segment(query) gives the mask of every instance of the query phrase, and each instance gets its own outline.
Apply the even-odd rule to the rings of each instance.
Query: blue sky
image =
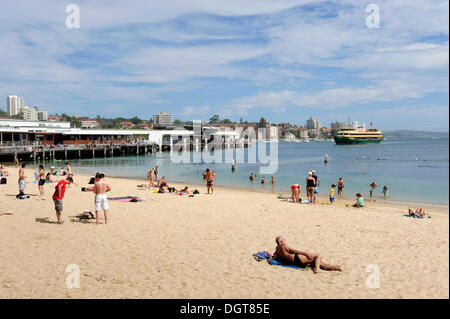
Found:
[[[5,109],[6,95],[13,94],[23,96],[26,105],[37,106],[50,112],[109,117],[137,115],[145,120],[163,110],[183,120],[206,120],[214,114],[235,120],[257,121],[262,116],[273,122],[287,122],[303,125],[309,116],[317,117],[327,126],[334,120],[345,121],[349,118],[367,123],[371,121],[382,129],[419,129],[435,131],[448,131],[449,96],[448,91],[449,28],[448,1],[373,1],[380,7],[380,28],[369,29],[365,24],[367,1],[235,0],[105,1],[65,1],[51,0],[35,2],[16,0],[0,4],[0,22],[0,95]],[[72,2],[80,7],[80,29],[67,29],[65,7]]]

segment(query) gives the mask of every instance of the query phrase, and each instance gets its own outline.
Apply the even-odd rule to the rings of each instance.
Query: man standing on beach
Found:
[[[322,258],[319,254],[315,254],[301,251],[293,249],[286,244],[286,239],[282,236],[277,236],[276,239],[277,246],[276,249],[276,256],[284,262],[288,263],[301,268],[305,268],[307,266],[312,266],[315,274],[319,273],[320,269],[327,270],[336,270],[343,271],[345,264],[340,265],[338,266],[326,264],[322,262]]]
[[[73,173],[71,169],[70,162],[66,162],[65,164],[67,172],[67,174],[69,177],[73,177]]]
[[[312,176],[315,180],[314,194],[314,198],[313,199],[315,204],[316,200],[316,196],[318,195],[318,188],[320,185],[320,180],[318,176],[316,175],[316,171],[314,170],[312,170]]]
[[[207,168],[205,172],[206,172],[205,177],[207,182],[206,187],[207,185],[207,193],[209,194],[211,189],[211,194],[213,193],[214,187],[214,181],[216,174],[208,168]]]
[[[338,195],[341,196],[342,196],[342,192],[344,187],[344,182],[342,178],[343,177],[340,177],[338,183]]]
[[[148,172],[147,177],[149,180],[149,187],[154,187],[154,168],[150,168],[152,169]]]
[[[19,170],[19,177],[18,181],[19,189],[19,194],[23,194],[26,186],[26,182],[25,180],[26,176],[24,175],[25,173],[26,163],[23,163],[21,168]]]
[[[55,191],[52,197],[55,205],[55,208],[58,224],[62,224],[61,216],[63,209],[63,204],[62,200],[63,200],[67,184],[69,184],[73,182],[73,181],[72,177],[67,177],[67,179],[64,179],[58,182],[58,183],[55,187]]]
[[[315,180],[312,176],[312,172],[310,172],[309,171],[308,176],[305,180],[306,188],[306,194],[308,198],[308,203],[310,204],[314,204],[315,202],[313,201],[314,197],[314,192]]]
[[[155,166],[154,171],[155,180],[157,181],[158,179],[158,166]]]
[[[108,214],[109,205],[108,207],[107,197],[106,193],[110,191],[111,190],[111,186],[107,183],[104,180],[105,175],[104,174],[100,174],[99,176],[99,180],[96,181],[94,187],[93,186],[93,191],[96,195],[95,196],[95,205],[96,223],[98,226],[99,222],[99,212],[102,208],[104,212],[105,224],[107,224],[108,219],[107,212]]]

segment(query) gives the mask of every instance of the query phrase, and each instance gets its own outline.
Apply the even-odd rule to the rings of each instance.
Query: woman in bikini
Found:
[[[293,202],[299,202],[299,196],[301,187],[298,183],[294,183],[291,187],[291,198]]]

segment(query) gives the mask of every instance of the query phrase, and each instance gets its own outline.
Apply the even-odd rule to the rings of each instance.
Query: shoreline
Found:
[[[393,205],[398,207],[402,207],[406,206],[411,207],[418,207],[429,208],[447,211],[450,210],[450,204],[435,204],[426,202],[399,200],[386,200],[379,198],[372,201],[368,198],[364,197],[365,204]],[[242,186],[215,185],[215,188],[222,188],[226,189],[267,194],[286,194],[290,196],[290,189],[283,191],[272,189],[258,189],[250,187]],[[179,187],[183,187],[187,185],[198,188],[205,187],[205,184],[197,183],[189,183],[187,184],[176,180],[171,183]],[[117,176],[112,175],[107,177],[120,179],[141,181],[147,184],[148,179],[144,178]],[[348,203],[353,203],[357,200],[352,197],[347,195],[340,197],[336,195],[334,200],[342,200]],[[329,198],[328,195],[329,189],[327,189],[325,194],[322,192],[317,195],[318,200],[329,202]],[[306,197],[304,184],[302,187],[300,197],[304,198]],[[90,178],[89,174],[82,173],[76,175]],[[3,165],[8,169],[20,169],[12,166]],[[271,184],[269,180],[266,185],[270,186]],[[337,187],[335,191],[337,195]]]

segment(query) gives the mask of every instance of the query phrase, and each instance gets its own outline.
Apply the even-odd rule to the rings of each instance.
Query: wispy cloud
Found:
[[[0,3],[1,12],[9,12],[0,16],[0,96],[16,93],[24,96],[27,104],[42,106],[53,112],[75,112],[91,115],[101,112],[124,115],[130,113],[146,117],[163,109],[182,116],[214,114],[233,116],[247,115],[256,118],[271,113],[279,117],[291,107],[322,112],[329,110],[359,106],[370,114],[393,103],[435,105],[448,105],[448,86],[449,32],[448,1],[380,1],[381,24],[379,29],[368,29],[365,25],[365,3],[355,0],[330,1],[284,0],[221,0],[217,1],[173,0],[168,2],[136,0],[131,4],[121,1],[78,1],[81,13],[81,28],[73,31],[65,27],[65,2],[44,1],[31,5],[28,0]],[[286,116],[284,120],[301,121],[299,117]],[[433,119],[427,116],[428,125],[433,125]]]

